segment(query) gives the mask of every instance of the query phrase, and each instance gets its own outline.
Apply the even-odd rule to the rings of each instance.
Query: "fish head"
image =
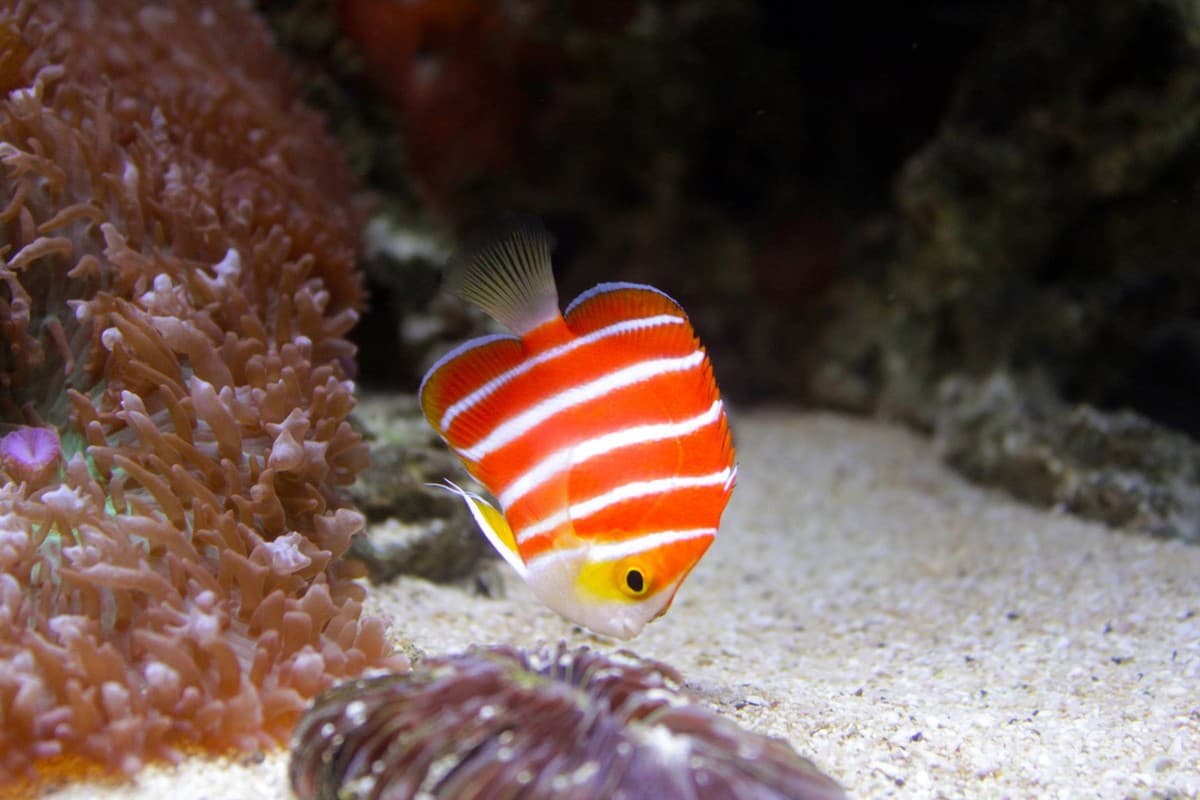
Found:
[[[553,557],[540,559],[529,565],[528,583],[540,600],[566,618],[596,633],[625,641],[639,634],[648,623],[666,612],[683,581],[712,541],[712,534],[706,534],[665,542],[652,549],[634,548],[622,543],[580,546],[558,551]]]

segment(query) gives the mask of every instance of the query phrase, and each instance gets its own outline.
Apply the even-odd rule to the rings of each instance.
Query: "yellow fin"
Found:
[[[517,549],[515,536],[502,512],[478,495],[467,491],[447,480],[445,486],[438,484],[431,484],[448,490],[461,497],[467,504],[469,510],[484,535],[502,558],[512,566],[522,578],[526,577],[528,570]]]

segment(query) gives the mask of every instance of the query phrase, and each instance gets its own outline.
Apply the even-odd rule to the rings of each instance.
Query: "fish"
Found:
[[[429,423],[496,502],[447,482],[464,501],[484,536],[545,605],[570,621],[603,636],[628,640],[668,610],[681,584],[713,542],[736,481],[737,467],[729,423],[707,354],[681,305],[656,287],[628,282],[602,282],[561,309],[551,264],[552,237],[539,222],[512,223],[450,261],[447,286],[456,295],[481,309],[509,331],[478,337],[453,348],[433,364],[419,386],[420,404]]]

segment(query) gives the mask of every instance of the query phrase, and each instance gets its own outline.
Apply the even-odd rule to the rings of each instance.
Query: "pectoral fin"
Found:
[[[447,485],[433,484],[448,489],[462,498],[467,504],[469,510],[484,535],[503,559],[510,564],[523,579],[527,576],[527,569],[517,549],[515,536],[503,514],[477,494],[465,490],[447,480]]]

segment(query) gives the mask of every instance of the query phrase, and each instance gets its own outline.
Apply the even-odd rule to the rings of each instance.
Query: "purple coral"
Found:
[[[561,645],[529,654],[509,647],[482,648],[454,657],[430,659],[408,674],[375,676],[342,684],[321,696],[296,726],[289,772],[293,789],[301,800],[402,800],[416,797],[479,800],[498,798],[597,800],[771,800],[845,797],[840,787],[782,741],[747,732],[682,693],[680,679],[669,667],[625,653],[606,655],[584,648],[572,651]]]
[[[51,428],[41,427],[22,427],[0,438],[0,467],[15,480],[33,484],[42,483],[51,475],[58,465],[61,454],[61,447],[57,432]]]

